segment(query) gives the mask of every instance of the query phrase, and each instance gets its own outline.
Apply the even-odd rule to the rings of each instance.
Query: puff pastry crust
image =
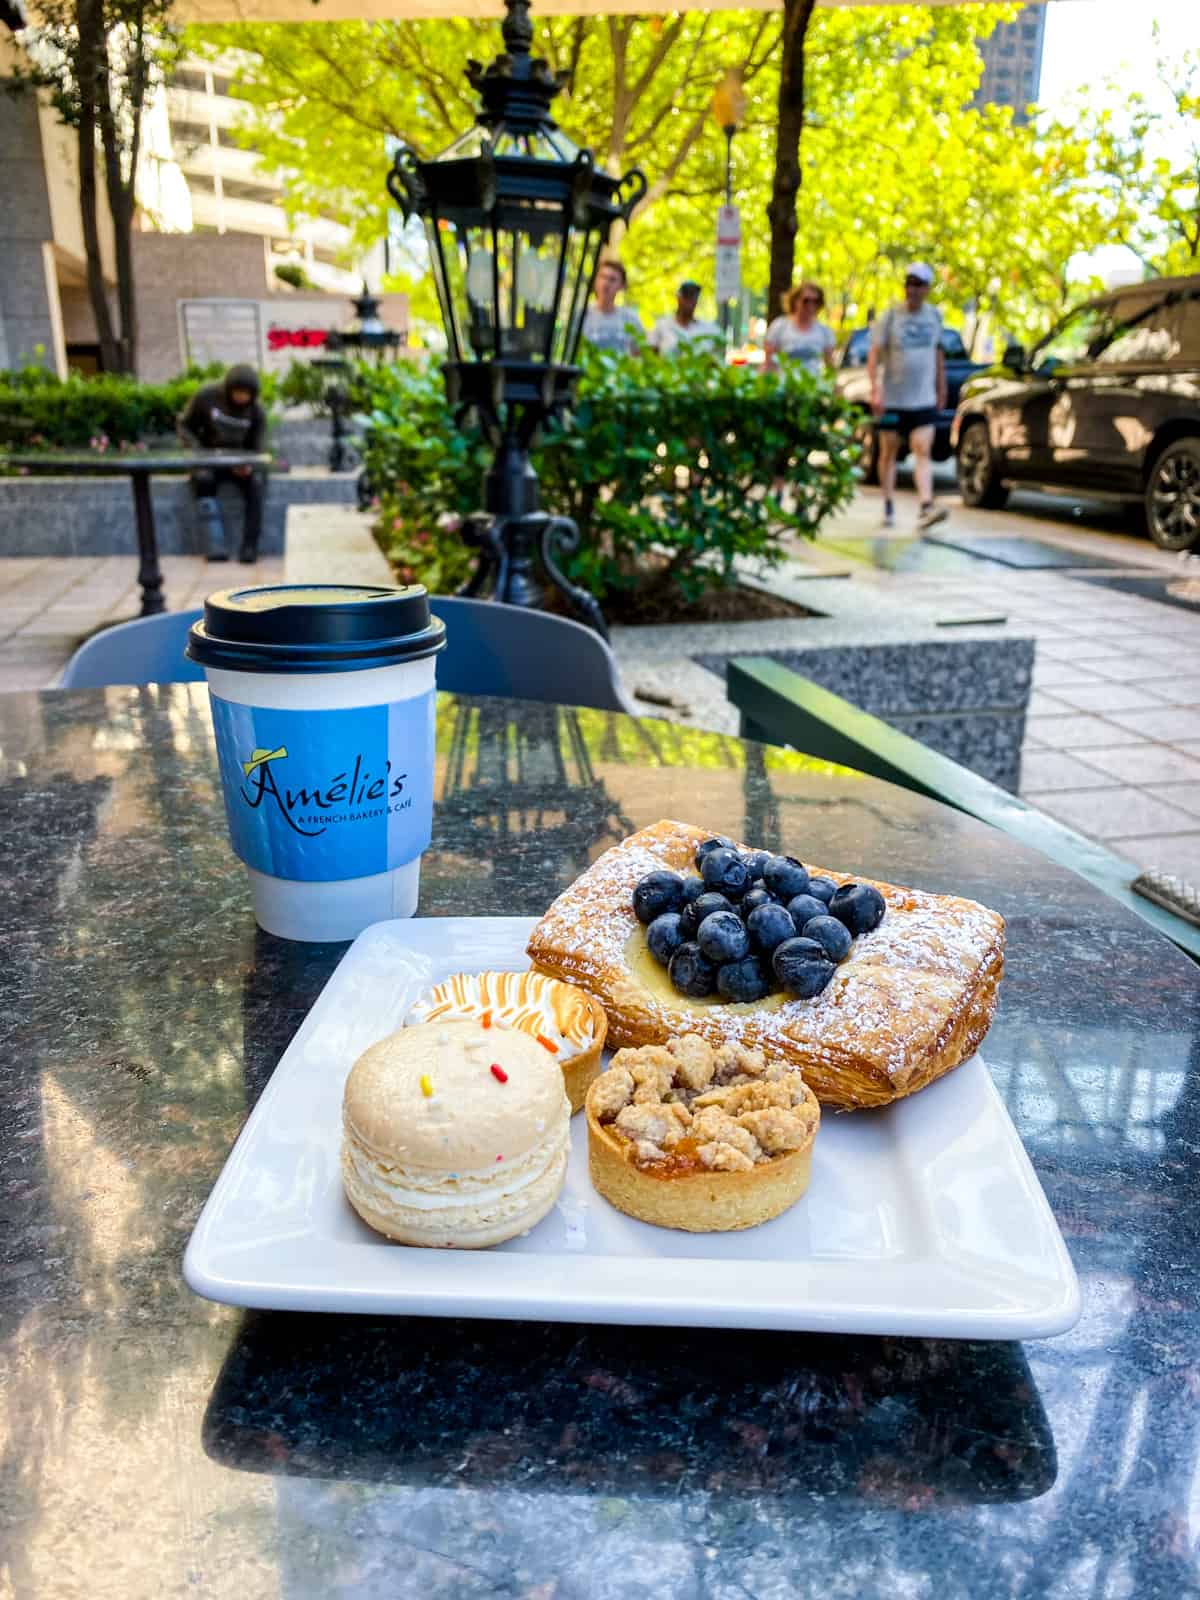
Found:
[[[579,986],[595,996],[607,1012],[609,1047],[661,1044],[690,1031],[716,1045],[735,1044],[799,1066],[821,1104],[849,1110],[883,1105],[918,1091],[972,1055],[990,1027],[1003,968],[1004,921],[997,913],[964,898],[926,893],[811,864],[810,871],[837,881],[873,883],[886,900],[887,912],[878,929],[859,937],[827,989],[811,1000],[776,995],[754,1005],[690,1000],[675,993],[650,957],[630,900],[637,880],[658,867],[690,872],[695,848],[709,833],[680,821],[660,821],[605,851],[552,905],[532,933],[527,949],[534,968]]]

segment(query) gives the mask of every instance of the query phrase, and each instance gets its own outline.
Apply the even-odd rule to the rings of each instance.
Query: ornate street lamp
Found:
[[[349,379],[352,370],[349,357],[373,355],[377,363],[387,356],[392,358],[406,342],[406,335],[386,326],[379,315],[380,297],[372,294],[364,280],[362,293],[351,300],[356,314],[342,329],[329,331],[325,344],[327,354],[312,363],[327,374],[324,397],[331,417],[331,446],[328,460],[329,470],[333,472],[348,470],[357,460],[354,450],[348,448],[346,422],[351,410]],[[368,494],[361,481],[358,498],[361,506]]]
[[[485,68],[471,61],[467,77],[484,102],[473,128],[428,162],[404,145],[396,152],[387,187],[406,218],[417,214],[423,221],[449,350],[444,369],[448,397],[461,416],[477,412],[497,455],[484,480],[484,510],[468,520],[464,538],[481,552],[475,572],[463,592],[535,607],[545,598],[536,563],[578,614],[604,634],[604,621],[593,597],[568,582],[554,558],[579,546],[574,522],[538,511],[537,479],[529,460],[529,447],[540,424],[572,401],[578,370],[574,360],[601,250],[615,221],[626,221],[648,186],[636,169],[617,179],[596,167],[592,154],[573,145],[549,114],[550,103],[563,84],[544,61],[530,56],[532,36],[528,0],[506,0],[503,54]]]

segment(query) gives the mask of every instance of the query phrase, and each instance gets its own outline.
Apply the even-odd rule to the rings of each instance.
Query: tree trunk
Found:
[[[106,371],[121,370],[121,361],[104,280],[97,210],[95,92],[99,72],[108,70],[104,56],[105,43],[99,8],[92,0],[83,0],[78,9],[78,74],[80,90],[80,117],[78,126],[80,215],[85,250],[87,286],[96,327],[102,366]]]
[[[134,169],[130,171],[128,183],[123,175],[119,140],[107,76],[98,82],[98,112],[105,169],[106,193],[114,231],[114,249],[119,320],[118,355],[118,370],[133,374],[136,369],[136,320],[131,236],[134,211]],[[131,142],[131,160],[136,161],[140,116],[139,108]]]
[[[804,43],[816,0],[784,0],[784,16],[780,44],[780,78],[778,100],[776,155],[771,198],[767,213],[770,229],[770,262],[767,313],[768,320],[782,313],[783,297],[793,280],[797,224],[796,204],[801,182],[800,143],[804,118]]]

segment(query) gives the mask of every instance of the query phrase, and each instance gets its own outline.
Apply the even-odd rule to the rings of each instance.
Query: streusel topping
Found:
[[[641,1169],[666,1178],[693,1170],[746,1171],[809,1143],[819,1120],[819,1108],[801,1073],[780,1062],[768,1062],[762,1052],[730,1044],[714,1048],[697,1034],[672,1039],[668,1045],[619,1050],[589,1093],[589,1107],[598,1120],[624,1139],[626,1157]]]

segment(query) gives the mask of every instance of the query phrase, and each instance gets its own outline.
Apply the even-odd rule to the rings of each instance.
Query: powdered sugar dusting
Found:
[[[811,873],[842,882],[873,883],[888,905],[883,922],[871,933],[859,936],[829,986],[813,1000],[787,998],[774,1009],[756,1005],[691,1004],[679,995],[666,1000],[648,992],[630,969],[626,948],[639,926],[631,905],[632,888],[643,875],[662,866],[690,872],[694,850],[707,833],[686,824],[668,821],[652,825],[605,852],[550,908],[531,936],[528,953],[539,966],[586,987],[605,1004],[618,1043],[623,1009],[642,1035],[650,1028],[665,1038],[688,1031],[700,1032],[713,1043],[736,1042],[806,1062],[883,1074],[898,1087],[935,1051],[971,1003],[985,967],[995,963],[1004,940],[1001,916],[964,898],[930,894],[807,863]]]

